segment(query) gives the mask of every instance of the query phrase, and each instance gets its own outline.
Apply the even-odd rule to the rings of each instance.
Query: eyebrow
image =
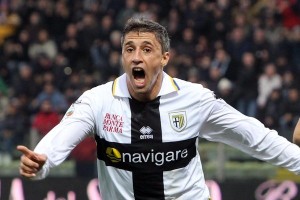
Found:
[[[142,44],[145,45],[149,45],[154,46],[151,42],[147,41],[143,41]],[[124,46],[131,45],[135,44],[134,43],[133,41],[129,41],[125,43]]]

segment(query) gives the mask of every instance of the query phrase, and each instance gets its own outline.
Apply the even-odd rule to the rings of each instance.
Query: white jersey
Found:
[[[205,200],[209,199],[209,192],[206,186],[199,155],[197,149],[199,137],[228,144],[259,159],[265,160],[279,166],[285,167],[296,173],[300,173],[300,152],[299,148],[282,137],[278,136],[277,132],[264,127],[262,123],[254,118],[248,117],[240,113],[220,99],[216,99],[213,92],[204,88],[199,84],[195,84],[181,80],[172,78],[168,75],[164,74],[162,87],[157,98],[147,103],[139,102],[131,98],[126,83],[125,73],[114,81],[94,88],[86,92],[70,107],[62,121],[42,139],[36,148],[36,152],[46,154],[49,158],[37,178],[45,178],[50,168],[59,164],[66,158],[74,147],[88,135],[94,134],[97,145],[98,171],[100,192],[103,200],[146,200],[150,199]]]

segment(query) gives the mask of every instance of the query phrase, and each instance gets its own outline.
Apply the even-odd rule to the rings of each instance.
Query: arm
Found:
[[[20,167],[20,174],[25,177],[29,178],[40,179],[45,178],[49,172],[51,168],[56,166],[63,162],[67,157],[76,145],[80,142],[86,137],[93,132],[94,128],[94,122],[93,111],[91,107],[91,98],[84,94],[70,107],[62,121],[49,132],[45,136],[38,144],[34,150],[32,151],[23,146],[16,147],[22,153]]]
[[[275,130],[271,130],[267,128],[260,122],[256,118],[248,117],[239,112],[221,100],[215,100],[210,103],[210,114],[208,117],[207,121],[201,129],[202,134],[201,135],[208,140],[225,143],[246,153],[256,158],[270,163],[277,166],[284,167],[293,172],[299,174],[300,172],[300,148],[283,137],[279,136]]]
[[[293,142],[299,146],[300,146],[300,120],[299,118],[298,122],[295,127],[293,134]]]

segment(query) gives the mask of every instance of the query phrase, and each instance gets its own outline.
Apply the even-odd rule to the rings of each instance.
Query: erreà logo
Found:
[[[118,150],[114,148],[108,147],[106,150],[106,154],[109,159],[114,163],[120,162],[121,160],[121,154]]]
[[[173,112],[169,112],[169,118],[170,124],[173,129],[178,132],[182,131],[186,126],[187,125],[187,121],[186,112],[184,111],[177,111]]]

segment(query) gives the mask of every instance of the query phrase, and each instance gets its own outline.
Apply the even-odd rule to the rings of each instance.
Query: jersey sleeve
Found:
[[[94,115],[95,105],[93,108],[93,100],[92,96],[91,91],[87,91],[72,104],[59,124],[53,128],[50,132],[45,135],[36,147],[34,151],[41,154],[45,154],[47,156],[47,160],[42,170],[40,170],[35,179],[41,179],[46,177],[49,172],[50,168],[58,165],[64,161],[77,144],[81,142],[85,138],[90,135],[94,132],[95,122]],[[98,101],[96,106],[100,107],[102,103]]]
[[[284,167],[298,175],[300,172],[300,148],[283,137],[278,135],[277,131],[271,130],[263,125],[261,122],[254,118],[246,116],[239,112],[222,100],[212,97],[207,103],[207,108],[210,112],[206,121],[200,131],[200,136],[210,141],[221,142],[238,149],[260,160],[266,161],[277,166]]]

